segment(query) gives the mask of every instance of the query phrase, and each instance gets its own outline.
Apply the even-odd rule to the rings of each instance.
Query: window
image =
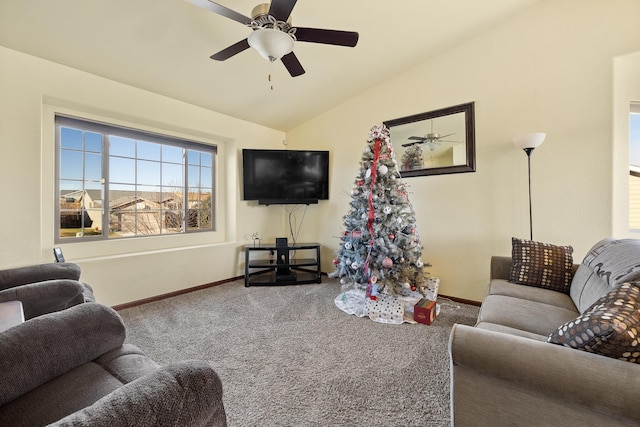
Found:
[[[629,122],[630,126],[629,133],[629,229],[636,231],[640,230],[640,103],[631,103]]]
[[[214,199],[214,171],[216,147],[190,141],[64,116],[55,116],[57,161],[56,178],[59,201],[56,206],[57,226],[57,242],[64,242],[162,235],[215,230]]]

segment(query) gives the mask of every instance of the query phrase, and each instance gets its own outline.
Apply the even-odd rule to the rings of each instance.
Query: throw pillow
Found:
[[[547,338],[547,342],[553,343],[634,363],[640,363],[640,286],[637,282],[620,284],[598,300],[587,310],[583,314],[561,326]]]
[[[572,254],[574,249],[570,246],[560,246],[522,239],[512,238],[512,265],[510,273],[510,281],[517,284],[544,288],[565,293],[568,293],[573,275],[573,261]]]

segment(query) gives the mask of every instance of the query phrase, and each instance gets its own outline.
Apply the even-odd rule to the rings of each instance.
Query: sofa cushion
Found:
[[[548,342],[554,343],[635,363],[640,363],[640,288],[638,282],[634,283],[625,283],[617,286],[604,296],[596,301],[591,308],[576,318],[562,325],[548,337]]]
[[[579,312],[583,313],[587,310],[600,298],[608,293],[612,288],[605,282],[586,265],[581,264],[578,268],[574,275],[569,294]]]
[[[537,334],[519,329],[493,323],[484,322],[480,322],[475,325],[476,328],[497,332],[504,333],[509,335],[518,336],[539,341],[545,342],[549,335],[543,335]]]
[[[574,249],[570,246],[561,246],[521,239],[512,238],[512,265],[510,277],[511,282],[518,284],[543,288],[562,292],[568,294],[573,273],[573,261],[572,254]]]
[[[604,295],[617,285],[627,282],[640,280],[640,240],[634,239],[617,239],[608,238],[602,240],[593,246],[586,255],[574,277],[571,285],[570,294],[579,311],[583,313],[592,306],[595,301]]]
[[[625,282],[629,282],[640,280],[640,239],[622,239],[616,240],[606,239],[594,247],[585,257],[582,263],[587,266],[605,282],[612,288]]]
[[[122,386],[122,382],[109,373],[99,364],[90,362],[81,365],[64,374],[57,377],[22,395],[8,403],[0,406],[0,426],[41,426],[48,425],[68,415],[93,404],[100,399]]]
[[[105,353],[122,345],[125,339],[125,327],[119,315],[111,308],[93,303],[77,305],[68,309],[34,318],[0,333],[0,372],[2,372],[2,387],[0,387],[0,404],[4,404],[20,396],[52,379],[96,358]]]
[[[575,311],[576,307],[572,299],[566,294],[536,287],[518,285],[502,279],[492,279],[490,283],[487,295],[499,295],[510,296],[551,305]]]
[[[560,325],[576,317],[579,313],[574,309],[569,309],[556,306],[514,297],[501,295],[488,295],[483,302],[480,311],[477,322],[493,323],[539,335],[547,336],[555,330]]]

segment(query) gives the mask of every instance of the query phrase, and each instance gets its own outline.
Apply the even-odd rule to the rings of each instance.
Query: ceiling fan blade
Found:
[[[296,29],[295,36],[298,41],[318,43],[351,47],[355,47],[358,41],[359,35],[357,32],[313,28],[299,27],[295,27]]]
[[[451,133],[449,134],[443,135],[438,137],[438,139],[441,139],[455,134],[456,133]]]
[[[252,19],[230,9],[226,7],[216,3],[208,0],[184,0],[194,5],[199,7],[213,12],[236,21],[244,25],[248,25],[252,20]]]
[[[223,61],[249,48],[248,40],[244,39],[214,54],[209,58],[219,61]]]
[[[418,142],[412,142],[408,143],[402,144],[402,147],[409,147],[420,143]]]
[[[271,3],[268,14],[280,21],[287,21],[297,1],[298,0],[272,0]]]
[[[428,139],[429,138],[422,137],[412,136],[407,139],[412,140],[424,141]]]
[[[297,58],[293,52],[281,57],[281,61],[289,72],[292,77],[296,77],[301,75],[305,73],[304,69]]]

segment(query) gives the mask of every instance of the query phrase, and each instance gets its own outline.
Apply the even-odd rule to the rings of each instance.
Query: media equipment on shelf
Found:
[[[296,280],[296,273],[291,271],[290,264],[290,258],[288,244],[288,240],[285,236],[285,238],[276,238],[276,253],[277,259],[276,263],[278,266],[276,269],[276,275],[278,280]]]
[[[329,152],[316,150],[278,150],[256,149],[243,149],[243,200],[256,200],[261,204],[314,204],[321,200],[327,200],[329,196]]]

